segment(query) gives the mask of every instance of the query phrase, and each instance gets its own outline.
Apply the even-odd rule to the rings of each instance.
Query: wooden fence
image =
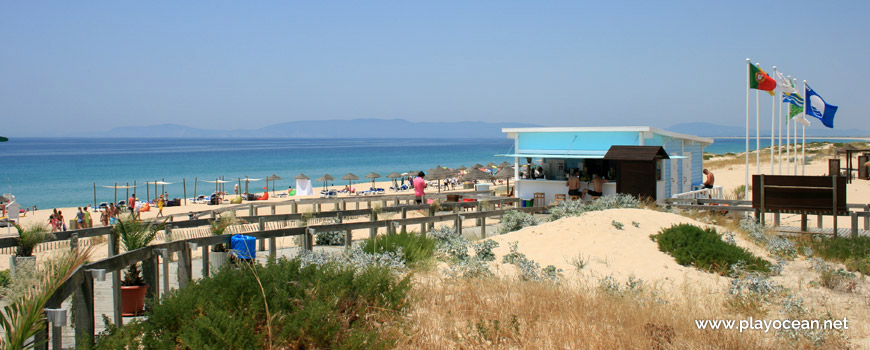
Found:
[[[169,289],[169,264],[174,253],[178,255],[178,286],[183,289],[192,278],[192,250],[202,249],[202,277],[208,277],[210,266],[208,256],[209,246],[229,243],[231,233],[215,237],[203,226],[209,223],[205,218],[167,223],[162,238],[168,241],[120,254],[112,235],[108,235],[109,258],[80,266],[50,298],[46,306],[46,312],[57,312],[65,300],[72,295],[75,305],[75,339],[93,344],[95,332],[94,292],[94,278],[112,277],[112,294],[114,319],[117,325],[122,325],[120,286],[121,270],[132,264],[142,262],[143,277],[149,285],[148,298],[159,298],[161,283],[165,294]],[[379,228],[385,228],[388,234],[394,234],[410,225],[420,225],[420,232],[426,232],[440,222],[452,222],[460,233],[463,228],[463,220],[475,218],[485,236],[486,218],[499,217],[509,210],[517,210],[529,212],[543,212],[546,207],[513,208],[518,202],[517,198],[491,197],[475,202],[442,203],[440,207],[453,213],[412,218],[406,218],[408,211],[423,210],[428,213],[429,205],[409,205],[368,209],[276,215],[249,216],[240,218],[250,223],[233,229],[256,238],[260,245],[259,250],[265,251],[268,240],[268,255],[275,258],[277,251],[276,239],[282,237],[302,237],[301,248],[309,251],[313,248],[315,232],[346,232],[349,238],[352,230],[369,229],[369,236],[374,238]],[[108,227],[60,233],[57,240],[66,239],[70,249],[76,249],[83,238],[96,237],[108,234]],[[49,342],[55,350],[63,347],[60,327],[55,323],[49,323],[50,331],[43,331],[37,336],[37,340],[51,340],[42,344],[39,349],[47,349]],[[400,213],[400,218],[378,220],[378,213]],[[370,220],[350,223],[342,222],[347,217],[361,218],[366,217]],[[59,320],[58,316],[51,314],[47,320]],[[350,246],[352,240],[346,239],[346,245]],[[466,207],[477,210],[465,212]],[[0,244],[9,243],[0,239]],[[321,224],[315,224],[319,218]]]

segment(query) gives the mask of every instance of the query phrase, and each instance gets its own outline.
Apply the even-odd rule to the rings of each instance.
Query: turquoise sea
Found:
[[[99,187],[137,182],[141,198],[145,198],[145,189],[140,185],[147,181],[163,180],[174,184],[164,187],[171,197],[182,198],[182,178],[187,180],[188,197],[193,197],[193,179],[212,180],[222,176],[229,180],[241,177],[262,178],[275,173],[284,178],[275,184],[276,189],[286,189],[288,185],[295,185],[293,177],[303,172],[313,180],[328,172],[336,178],[331,184],[342,185],[347,182],[338,179],[349,171],[362,178],[372,170],[382,175],[429,169],[438,165],[456,167],[490,162],[499,163],[505,159],[493,155],[511,153],[513,141],[506,139],[195,139],[13,138],[0,144],[0,193],[13,193],[23,206],[40,208],[81,206],[93,203],[93,184],[97,183],[97,202],[114,200],[114,189]],[[716,139],[716,143],[705,150],[712,153],[741,152],[744,148],[743,139]],[[198,194],[213,192],[214,185],[199,181]],[[266,184],[262,181],[251,183],[252,188],[260,188]],[[119,199],[126,194],[126,190],[119,190]]]

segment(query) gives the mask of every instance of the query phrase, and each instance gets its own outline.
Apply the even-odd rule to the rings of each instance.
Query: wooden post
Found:
[[[801,232],[807,232],[808,228],[808,217],[806,213],[801,213]]]
[[[185,243],[182,248],[179,255],[179,260],[177,264],[178,268],[177,278],[178,280],[179,289],[183,288],[187,286],[188,282],[192,280],[191,252],[189,245]]]
[[[480,220],[481,238],[482,239],[486,238],[486,217],[481,217]]]
[[[198,177],[195,177],[194,192],[194,198],[197,199],[197,189],[198,181]]]
[[[347,248],[351,248],[352,244],[352,240],[353,238],[352,234],[352,230],[346,230],[345,235],[345,247]]]
[[[94,203],[93,208],[95,208],[97,207],[96,200],[96,184],[94,181],[93,186],[93,197]]]
[[[115,182],[114,185],[114,202],[112,202],[116,205],[118,204],[117,195],[117,182]]]
[[[116,270],[112,272],[112,290],[114,323],[118,326],[123,326],[123,318],[121,308],[121,290],[120,286],[121,282],[121,270]],[[119,245],[115,234],[109,234],[108,249],[108,257],[112,257],[119,254]]]
[[[355,201],[355,209],[358,210],[360,209],[360,203],[359,201]]]
[[[341,202],[340,209],[341,211],[345,211],[346,209],[346,201],[347,200],[341,199],[340,204]]]
[[[149,287],[146,293],[146,298],[152,299],[156,300],[159,295],[159,290],[160,284],[159,277],[159,266],[157,258],[153,255],[142,262],[142,272],[144,280]]]
[[[261,234],[266,231],[265,230],[265,219],[264,217],[260,217],[258,219],[259,227],[259,231]],[[258,250],[261,251],[265,251],[266,249],[265,244],[265,240],[264,238],[260,238],[259,240],[258,238]]]
[[[831,175],[833,191],[833,228],[834,238],[838,238],[838,206],[837,199],[838,201],[837,194],[838,189],[837,182],[837,176],[839,172],[839,169],[837,169],[837,172]],[[837,163],[839,166],[839,159],[837,159]]]
[[[314,250],[313,249],[313,244],[314,236],[316,232],[316,228],[311,228],[309,227],[305,232],[305,237],[304,241],[305,245],[304,249],[310,251]]]
[[[255,211],[254,206],[253,204],[249,204],[249,209],[248,207],[249,215],[250,216],[254,216],[256,215]]]
[[[276,237],[270,237],[269,240],[269,256],[274,259],[275,259],[277,254],[277,250]]]
[[[319,213],[322,212],[322,204],[321,202],[317,202],[316,204],[316,208],[315,212]]]
[[[298,212],[298,208],[297,203],[295,200],[290,202],[291,208],[291,214],[297,214]]]
[[[73,252],[77,251],[78,247],[78,233],[72,233],[70,237],[69,245],[72,252],[73,250]]]
[[[74,299],[76,304],[75,311],[75,337],[76,341],[85,341],[90,345],[94,344],[95,327],[94,310],[94,294],[93,278],[91,274],[84,270],[80,270],[83,274],[82,283],[75,288]],[[77,344],[76,348],[84,347],[83,344]]]
[[[822,227],[823,229],[823,218],[822,214],[817,214],[817,221],[816,219],[817,224],[817,228],[821,229]]]
[[[455,221],[455,228],[457,233],[461,236],[462,234],[462,222],[464,218],[464,216],[460,215],[458,215]]]
[[[169,292],[170,288],[169,277],[169,267],[170,257],[172,253],[166,248],[166,254],[163,256],[161,256],[162,263],[163,285],[164,290],[164,294]]]
[[[865,215],[864,218],[864,230],[870,230],[870,215],[867,215],[867,212],[870,212],[870,205],[865,205],[864,208]]]
[[[376,238],[377,234],[377,228],[375,227],[373,227],[369,229],[369,237],[372,241],[373,240]],[[370,217],[370,222],[375,222],[376,220],[376,216],[374,212],[375,211],[372,211]]]
[[[404,223],[404,219],[407,219],[407,209],[406,207],[402,207],[401,210],[401,219],[403,219],[403,223],[401,227],[401,231],[403,232],[407,232],[407,227]]]
[[[183,178],[183,192],[184,204],[186,207],[187,203],[186,184],[186,178]]]
[[[276,206],[277,205],[273,204],[269,207],[271,208],[270,213],[272,215],[276,215]]]
[[[858,217],[856,212],[852,212],[850,213],[851,219],[851,234],[852,238],[856,238],[858,235]]]
[[[334,207],[334,211],[338,211],[341,210],[341,203],[338,201],[334,201],[336,202],[333,202]]]
[[[207,245],[203,245],[202,247],[201,245],[202,263],[202,277],[205,278],[209,277],[210,269],[210,258],[209,253],[210,247]]]
[[[778,211],[774,213],[774,227],[779,227],[780,225],[780,211],[779,213]]]
[[[765,225],[766,208],[765,207],[765,195],[764,178],[764,174],[760,174],[759,177],[760,209],[760,222],[762,226]]]

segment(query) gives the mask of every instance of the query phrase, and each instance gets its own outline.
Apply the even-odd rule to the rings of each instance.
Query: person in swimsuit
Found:
[[[581,185],[579,177],[579,169],[575,169],[573,173],[569,178],[566,184],[568,187],[568,196],[580,196],[583,194],[580,190],[580,185]]]
[[[609,182],[608,180],[602,178],[597,174],[593,174],[593,178],[591,182],[592,182],[594,190],[584,190],[583,198],[585,199],[586,194],[588,194],[594,198],[596,197],[600,197],[604,194],[602,193],[603,189],[603,184]]]
[[[715,179],[713,173],[708,170],[709,169],[703,169],[702,173],[707,176],[703,184],[703,188],[708,189],[714,188],[713,187]]]

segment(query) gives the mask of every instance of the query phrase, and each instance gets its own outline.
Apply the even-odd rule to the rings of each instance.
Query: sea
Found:
[[[365,183],[364,175],[375,172],[384,176],[392,172],[402,173],[429,169],[439,165],[449,167],[470,166],[474,164],[499,163],[507,159],[495,155],[512,153],[513,140],[503,139],[216,139],[14,138],[0,144],[0,193],[12,193],[23,207],[53,208],[93,205],[96,184],[96,202],[113,202],[115,194],[114,189],[102,187],[137,183],[138,197],[145,198],[145,182],[164,181],[172,184],[160,186],[172,198],[182,198],[186,181],[187,197],[193,197],[195,179],[197,195],[214,192],[214,185],[203,180],[250,178],[261,179],[274,174],[284,178],[274,182],[274,188],[284,190],[290,185],[296,187],[294,177],[302,173],[314,180],[327,173],[336,178],[327,185],[342,186],[348,183],[340,177],[350,172],[361,178],[354,183]],[[742,152],[745,147],[744,139],[718,139],[704,150],[710,153]],[[807,138],[808,142],[849,142],[866,140]],[[250,182],[251,193],[265,186],[265,181]],[[118,189],[118,199],[126,198],[127,189]],[[769,145],[770,139],[762,142],[762,147]],[[315,182],[316,188],[324,184]]]

